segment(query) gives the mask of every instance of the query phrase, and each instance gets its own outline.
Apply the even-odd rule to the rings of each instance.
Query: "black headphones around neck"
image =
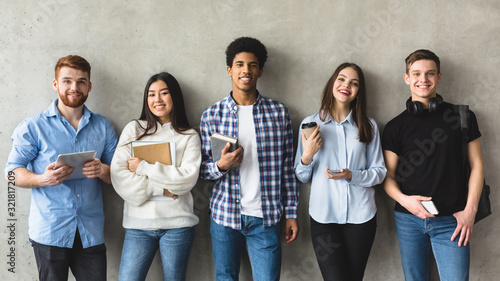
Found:
[[[411,116],[421,116],[424,111],[424,108],[422,103],[418,101],[412,101],[412,100],[411,96],[406,102],[407,111],[408,111]],[[439,105],[443,103],[443,97],[436,93],[436,97],[431,98],[429,102],[428,108],[429,112],[434,113],[436,113],[439,109]]]

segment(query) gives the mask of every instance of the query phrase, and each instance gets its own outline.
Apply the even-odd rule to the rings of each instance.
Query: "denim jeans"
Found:
[[[211,217],[210,231],[212,238],[213,255],[215,266],[215,276],[217,281],[238,280],[242,248],[245,246],[248,253],[252,269],[253,280],[260,281],[279,280],[281,268],[281,254],[280,227],[279,223],[270,227],[264,227],[263,218],[242,215],[242,230],[236,230],[216,224]]]
[[[451,237],[457,225],[456,220],[454,216],[447,216],[424,219],[421,219],[413,215],[399,212],[395,212],[396,229],[397,231],[404,274],[406,281],[411,281],[415,280],[422,281],[429,280],[429,269],[430,249],[432,249],[438,269],[441,281],[457,281],[469,279],[470,254],[470,245],[458,247],[459,236],[452,242]]]
[[[130,281],[145,280],[148,271],[158,248],[160,249],[160,253],[163,271],[163,280],[185,280],[188,261],[194,237],[194,227],[186,227],[186,228],[152,230],[126,229],[125,239],[122,252],[119,276],[119,281]]]

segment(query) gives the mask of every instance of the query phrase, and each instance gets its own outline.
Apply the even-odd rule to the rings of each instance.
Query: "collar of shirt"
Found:
[[[322,121],[322,125],[325,125],[329,123],[334,123],[342,125],[343,123],[347,123],[353,126],[357,125],[356,124],[354,120],[353,113],[353,111],[351,110],[347,117],[342,121],[339,123],[335,120],[334,120],[329,113],[327,116],[327,118],[325,118],[325,121]]]
[[[232,112],[236,113],[238,104],[236,103],[232,97],[232,91],[231,91],[228,96],[226,100],[227,104],[227,107],[231,109],[231,113]],[[256,106],[260,106],[262,102],[262,97],[258,91],[257,92],[257,98],[253,105]]]
[[[61,114],[57,107],[59,100],[60,99],[55,99],[57,100],[54,100],[43,114],[48,117],[56,117],[61,120],[64,118],[65,119]],[[83,114],[80,120],[77,132],[81,130],[85,125],[87,125],[92,115],[92,113],[84,104],[83,106]]]
[[[63,117],[59,111],[57,107],[59,100],[60,99],[57,99],[53,101],[44,113],[46,116],[51,117],[55,116],[59,118],[61,118]],[[91,117],[92,113],[84,104],[83,107],[83,115],[81,115],[87,118],[85,119],[89,119]]]

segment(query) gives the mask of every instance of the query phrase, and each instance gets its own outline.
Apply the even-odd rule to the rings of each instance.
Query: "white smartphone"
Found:
[[[340,170],[334,170],[328,169],[328,173],[333,174],[335,174],[340,172]]]
[[[421,201],[421,203],[426,210],[431,214],[434,215],[438,215],[439,213],[435,205],[432,201]]]

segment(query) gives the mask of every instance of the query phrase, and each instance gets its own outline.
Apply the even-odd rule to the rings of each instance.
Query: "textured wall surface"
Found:
[[[184,92],[190,123],[197,124],[204,108],[228,95],[231,87],[226,71],[224,49],[234,39],[243,35],[259,38],[268,48],[269,58],[258,86],[262,94],[280,100],[289,107],[296,133],[301,119],[318,111],[321,90],[336,66],[344,61],[354,61],[364,69],[368,87],[368,114],[375,118],[382,129],[389,120],[402,111],[410,92],[403,80],[405,56],[418,48],[430,48],[441,57],[443,78],[437,91],[448,101],[470,105],[478,117],[487,180],[493,187],[492,201],[495,214],[475,226],[472,241],[471,280],[496,280],[500,274],[500,245],[495,237],[500,232],[499,175],[500,154],[498,130],[500,123],[496,117],[499,111],[500,27],[500,2],[495,0],[475,1],[397,1],[385,0],[363,1],[301,1],[297,0],[261,1],[202,1],[198,0],[104,1],[35,0],[19,1],[0,0],[0,161],[5,164],[11,145],[10,134],[22,120],[43,111],[58,96],[51,86],[54,66],[58,58],[70,54],[78,54],[88,59],[92,66],[93,89],[86,104],[92,110],[108,117],[119,134],[126,123],[140,114],[143,87],[150,76],[161,71],[170,71],[179,81]],[[4,280],[37,280],[37,274],[33,252],[28,241],[29,190],[17,189],[15,195],[14,227],[10,228],[7,183],[3,181],[0,197],[0,277]],[[379,187],[377,193],[378,227],[375,241],[365,274],[367,280],[403,280],[393,216],[393,202]],[[299,210],[300,236],[293,244],[283,246],[282,280],[321,280],[310,240],[308,213],[309,184],[302,184]],[[208,198],[212,183],[200,180],[193,191],[196,211],[200,218],[189,263],[188,280],[214,280],[209,231]],[[104,186],[103,191],[106,219],[105,235],[108,252],[108,280],[117,280],[124,230],[121,225],[123,201],[110,186]],[[161,266],[158,256],[154,261],[147,280],[161,280]],[[241,281],[251,280],[251,271],[247,256],[242,258]],[[8,272],[11,255],[15,255],[15,273]],[[439,279],[434,265],[431,280]]]

